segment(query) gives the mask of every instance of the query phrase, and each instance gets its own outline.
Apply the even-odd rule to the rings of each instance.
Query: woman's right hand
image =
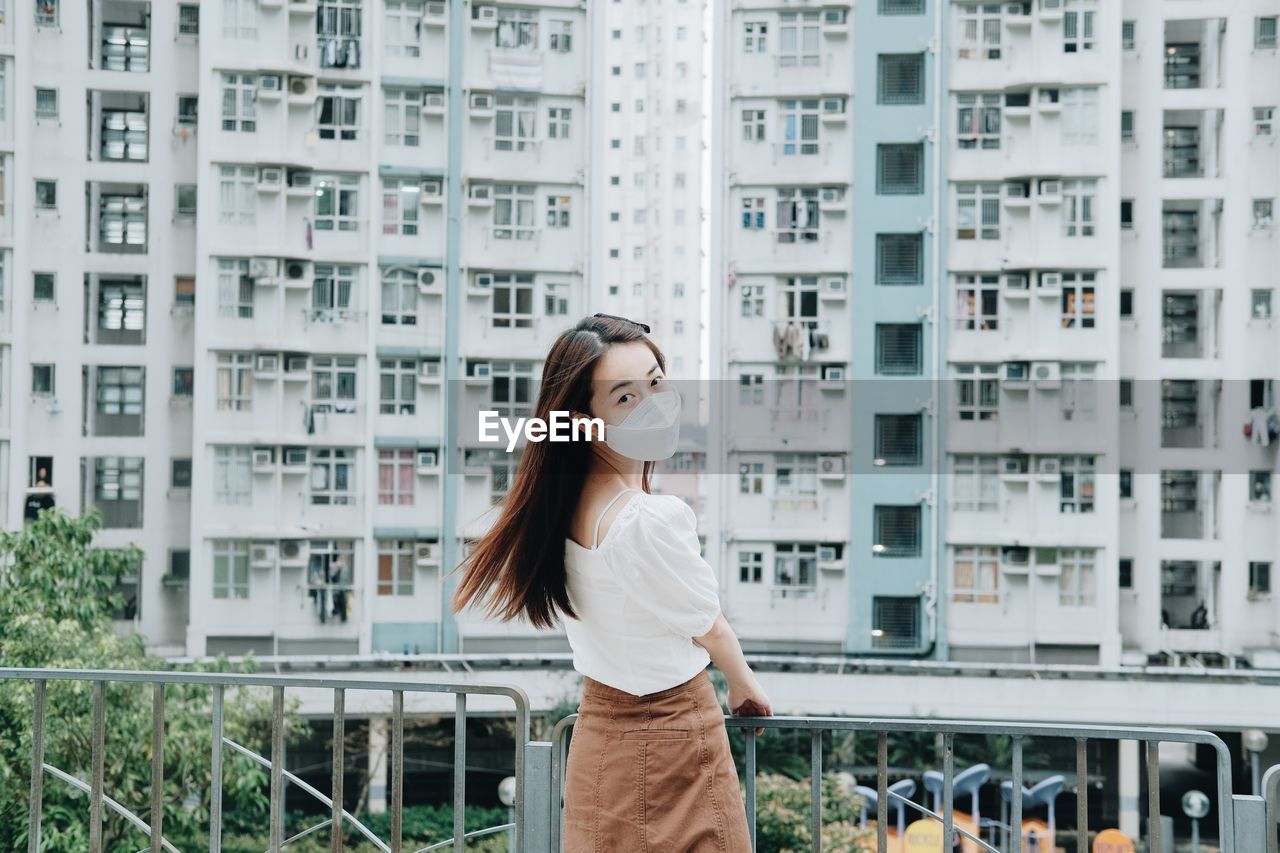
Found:
[[[756,716],[765,717],[773,715],[771,704],[767,696],[753,675],[748,683],[730,683],[728,694],[728,703],[731,713],[736,716]],[[756,728],[756,735],[761,736],[764,732],[764,728]]]

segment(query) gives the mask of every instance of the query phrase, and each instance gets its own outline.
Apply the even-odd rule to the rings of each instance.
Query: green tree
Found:
[[[121,636],[113,630],[113,615],[122,603],[115,591],[120,574],[140,559],[138,548],[114,550],[93,547],[93,539],[102,522],[95,510],[78,519],[59,510],[47,510],[21,530],[0,532],[0,667],[162,670],[164,663],[147,655],[140,635]],[[181,849],[207,843],[211,771],[210,738],[211,691],[200,686],[168,685],[165,695],[164,794],[164,836]],[[138,816],[149,820],[152,686],[117,683],[106,686],[105,792]],[[26,850],[32,732],[33,686],[20,680],[0,680],[0,846],[1,850]],[[48,682],[44,762],[87,781],[91,765],[92,685],[81,682]],[[46,772],[42,849],[57,851],[88,849],[89,797]],[[250,759],[227,751],[224,760],[224,809],[233,822],[260,823],[266,816],[267,773]],[[225,706],[225,735],[262,753],[267,737],[270,705],[260,693],[228,691]],[[142,849],[146,843],[142,833],[108,810],[104,820],[105,849]],[[230,671],[225,660],[204,670]]]
[[[811,808],[809,783],[776,773],[762,773],[757,778],[757,849],[785,853],[795,853],[812,849]],[[834,774],[827,773],[822,780],[822,849],[858,852],[875,850],[873,830],[860,828],[857,824],[862,799],[841,785]]]

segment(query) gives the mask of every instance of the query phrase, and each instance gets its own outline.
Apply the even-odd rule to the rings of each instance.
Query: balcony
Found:
[[[1221,65],[1225,41],[1226,20],[1215,18],[1208,19],[1166,20],[1164,28],[1164,88],[1170,90],[1219,88],[1222,84]]]
[[[96,67],[106,71],[133,73],[144,73],[150,71],[150,52],[151,36],[149,30],[150,4],[146,2],[134,2],[130,0],[104,0],[101,6],[102,24],[100,30],[98,63]]]
[[[88,148],[89,159],[119,162],[146,162],[149,158],[149,133],[148,94],[142,93],[95,91],[89,93],[89,106],[90,114]]]
[[[1223,208],[1223,199],[1194,199],[1190,200],[1167,200],[1163,202],[1162,217],[1163,268],[1195,268],[1216,267],[1220,265],[1219,248],[1220,225]]]
[[[86,184],[86,216],[95,220],[87,230],[90,236],[88,250],[94,252],[121,254],[142,254],[148,251],[148,193],[146,184],[103,184]]]
[[[1216,539],[1218,534],[1216,515],[1216,507],[1219,488],[1220,472],[1206,472],[1191,470],[1163,470],[1161,474],[1161,539]]]
[[[1187,359],[1214,358],[1218,357],[1219,325],[1221,310],[1222,293],[1220,288],[1200,291],[1164,291],[1162,306],[1162,357],[1168,359]]]
[[[1217,445],[1216,424],[1217,395],[1205,382],[1197,380],[1177,379],[1166,379],[1161,382],[1161,448],[1203,448]]]

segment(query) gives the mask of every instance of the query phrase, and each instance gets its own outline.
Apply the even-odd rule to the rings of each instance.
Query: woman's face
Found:
[[[620,424],[645,397],[671,390],[666,385],[665,376],[652,350],[642,340],[611,346],[597,363],[593,375],[589,415],[603,419],[608,425]]]

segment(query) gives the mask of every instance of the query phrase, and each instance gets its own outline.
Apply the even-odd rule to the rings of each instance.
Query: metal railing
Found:
[[[110,808],[149,839],[150,852],[177,851],[163,836],[165,764],[165,691],[167,684],[202,687],[209,689],[211,778],[208,850],[221,853],[223,821],[223,758],[228,749],[259,764],[269,772],[269,853],[279,853],[293,842],[328,828],[333,852],[344,850],[344,831],[350,826],[382,853],[405,853],[403,838],[406,694],[450,694],[454,696],[453,837],[416,850],[463,849],[466,839],[510,830],[514,849],[523,853],[549,853],[562,850],[562,797],[568,738],[577,715],[559,721],[548,742],[530,740],[530,706],[525,692],[512,686],[246,674],[0,668],[0,681],[17,681],[33,685],[28,852],[40,850],[46,775],[89,794],[89,853],[104,851],[104,814]],[[1195,744],[1212,748],[1216,756],[1218,836],[1222,853],[1279,853],[1275,826],[1280,813],[1280,766],[1271,768],[1263,778],[1262,797],[1232,793],[1232,757],[1225,743],[1213,733],[1184,729],[1082,725],[1012,724],[971,721],[821,717],[730,717],[727,724],[744,729],[746,811],[754,850],[756,842],[757,728],[810,732],[810,824],[813,851],[822,850],[823,733],[860,732],[876,735],[875,846],[879,853],[889,850],[891,801],[942,825],[943,838],[961,836],[983,851],[1002,851],[956,824],[955,738],[994,735],[1012,738],[1009,824],[998,824],[1024,838],[1023,744],[1034,737],[1074,740],[1077,781],[1089,779],[1089,741],[1135,741],[1146,745],[1148,850],[1164,849],[1160,816],[1159,744]],[[513,703],[515,722],[513,821],[503,825],[465,832],[468,696],[506,697]],[[390,700],[390,838],[383,841],[343,806],[347,691],[386,693]],[[106,792],[104,774],[107,720],[106,688],[110,684],[152,685],[151,771],[148,820],[132,813]],[[320,690],[332,692],[332,747],[331,790],[327,795],[285,769],[286,690]],[[50,682],[78,682],[92,687],[89,780],[81,779],[44,761]],[[942,798],[932,811],[889,790],[889,736],[928,733],[941,738]],[[270,754],[264,757],[225,736],[224,715],[227,689],[271,691]],[[285,839],[285,783],[326,806],[329,817]],[[1079,852],[1089,850],[1089,801],[1077,789],[1075,827],[1065,832]],[[1022,844],[1005,840],[1005,850],[1022,849]],[[439,712],[413,711],[412,716],[439,716]],[[985,820],[974,831],[994,826]]]

